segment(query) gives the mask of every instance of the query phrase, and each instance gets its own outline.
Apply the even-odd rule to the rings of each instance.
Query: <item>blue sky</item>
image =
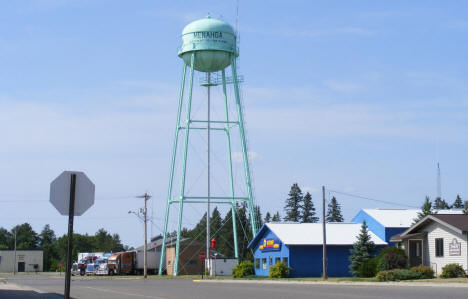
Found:
[[[240,0],[238,26],[240,34],[240,73],[245,76],[243,91],[256,200],[264,212],[282,210],[290,185],[295,182],[311,193],[318,209],[321,186],[405,205],[420,206],[426,194],[434,198],[436,191],[436,161],[441,163],[443,197],[452,202],[457,193],[468,200],[468,67],[468,5],[463,1],[393,1],[389,3],[370,1],[271,1],[267,4]],[[58,234],[66,233],[66,220],[48,202],[49,183],[64,169],[84,170],[96,184],[96,205],[75,221],[76,232],[93,234],[100,227],[121,235],[124,243],[136,246],[142,242],[141,224],[128,211],[142,205],[134,196],[147,191],[154,195],[154,235],[161,229],[167,190],[171,148],[182,63],[177,54],[181,31],[186,24],[209,13],[235,25],[237,1],[81,1],[37,0],[33,1],[0,1],[0,226],[10,229],[13,225],[28,221],[39,231],[48,222]],[[396,208],[400,207],[337,195],[348,221],[361,208]],[[195,224],[202,213],[202,207],[187,209],[185,225]]]

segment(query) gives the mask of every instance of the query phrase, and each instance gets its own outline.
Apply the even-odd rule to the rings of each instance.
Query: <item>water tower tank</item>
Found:
[[[182,45],[177,55],[182,58],[187,65],[191,65],[191,54],[195,52],[194,70],[204,72],[215,72],[223,69],[230,65],[231,61],[231,55],[238,56],[236,45],[236,37],[233,28],[227,23],[221,20],[215,19],[209,16],[205,18],[197,20],[189,24],[183,29],[182,36]]]

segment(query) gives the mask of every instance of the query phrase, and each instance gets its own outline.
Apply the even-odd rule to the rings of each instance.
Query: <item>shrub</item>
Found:
[[[393,281],[408,280],[419,279],[421,278],[421,274],[415,271],[407,269],[395,269],[391,270],[381,271],[377,274],[376,278],[380,281]]]
[[[272,278],[285,278],[289,277],[289,275],[290,267],[289,267],[282,262],[278,262],[274,265],[269,267],[269,277]]]
[[[407,267],[407,257],[405,252],[403,249],[391,246],[393,247],[387,247],[381,250],[378,256],[377,271],[382,271],[396,269],[403,269]]]
[[[422,265],[411,268],[411,270],[420,274],[422,279],[427,279],[434,278],[434,271],[431,267],[427,266],[420,266]]]
[[[241,278],[249,276],[254,275],[254,266],[252,262],[250,261],[244,261],[234,267],[233,270],[233,277],[236,278]]]
[[[377,273],[376,277],[378,281],[394,281],[394,275],[392,270],[389,270],[385,271],[381,271]]]
[[[363,262],[358,268],[358,273],[357,273],[359,277],[373,277],[376,275],[377,271],[377,261],[378,261],[377,257],[374,257]]]
[[[465,272],[462,266],[458,264],[454,263],[452,264],[448,264],[442,268],[442,272],[440,276],[440,277],[445,278],[450,278],[463,277],[465,274]]]

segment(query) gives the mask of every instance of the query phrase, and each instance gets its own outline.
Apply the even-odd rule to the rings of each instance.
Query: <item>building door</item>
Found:
[[[423,244],[422,240],[409,240],[409,263],[411,267],[422,265],[422,244]]]
[[[18,262],[18,272],[25,272],[25,262]]]

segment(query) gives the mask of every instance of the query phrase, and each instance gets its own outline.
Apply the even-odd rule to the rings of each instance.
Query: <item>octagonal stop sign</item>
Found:
[[[64,171],[50,184],[50,201],[55,208],[63,215],[69,215],[70,196],[71,180],[72,174],[76,174],[75,191],[75,195],[74,216],[80,216],[94,204],[95,194],[95,186],[83,172],[73,171]]]

